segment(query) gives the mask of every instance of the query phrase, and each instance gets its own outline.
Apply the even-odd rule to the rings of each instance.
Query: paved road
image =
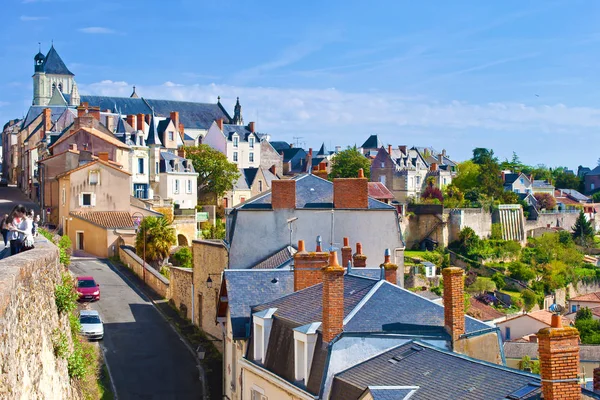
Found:
[[[27,209],[35,209],[37,215],[39,212],[39,206],[27,198],[18,188],[13,186],[7,187],[0,187],[0,218],[11,211],[14,207],[19,204],[23,204]]]
[[[105,337],[101,343],[119,400],[134,399],[201,399],[202,388],[195,360],[178,336],[143,294],[129,284],[105,262],[91,258],[75,258],[70,267],[71,271],[77,275],[92,275],[101,286],[101,300],[88,306],[99,311],[104,321]]]

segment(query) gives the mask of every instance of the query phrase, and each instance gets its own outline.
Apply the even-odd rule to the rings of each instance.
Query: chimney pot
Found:
[[[382,269],[382,274],[384,279],[393,284],[397,284],[397,273],[398,265],[391,263],[391,253],[390,249],[386,249],[384,255],[384,263],[380,266]]]
[[[358,178],[364,178],[364,171],[361,167],[358,171]]]
[[[316,252],[322,252],[322,246],[321,248],[322,242],[322,238],[319,234],[316,239]]]
[[[253,133],[255,132],[255,122],[249,122],[248,127],[249,131]]]
[[[365,268],[366,266],[366,261],[367,257],[362,253],[362,244],[357,242],[356,247],[356,252],[353,256],[353,266],[356,268]]]
[[[298,243],[298,252],[304,252],[305,250],[305,245],[304,240],[299,240]]]
[[[349,238],[344,236],[343,241],[343,246],[341,250],[342,256],[342,265],[345,266],[350,265],[352,261],[352,249],[349,244]]]
[[[100,161],[108,162],[109,160],[109,153],[107,152],[99,152],[98,155],[98,159],[102,160]]]
[[[298,240],[298,251],[294,256],[294,292],[320,283],[322,279],[321,272],[322,268],[328,265],[329,258],[329,254],[324,252],[318,252],[310,253],[305,250],[305,245],[304,240]]]
[[[296,182],[293,180],[273,180],[271,184],[272,188],[271,197],[272,209],[294,209],[296,206]]]
[[[388,145],[388,153],[391,157],[392,151],[392,145]]]
[[[573,400],[581,398],[581,388],[579,384],[579,334],[576,328],[572,327],[553,326],[563,324],[557,320],[555,321],[554,316],[560,319],[560,315],[553,315],[552,326],[548,328],[543,328],[537,333],[543,398],[551,400]],[[596,371],[594,371],[594,385],[597,380],[596,375]]]

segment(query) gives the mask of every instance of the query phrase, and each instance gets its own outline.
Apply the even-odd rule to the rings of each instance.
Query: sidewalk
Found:
[[[113,266],[118,272],[124,276],[151,300],[159,311],[165,318],[186,341],[194,353],[200,344],[206,351],[206,355],[204,360],[200,361],[204,370],[199,372],[206,377],[204,381],[208,388],[211,398],[221,398],[222,386],[222,357],[213,344],[199,328],[194,325],[188,320],[180,315],[179,312],[169,305],[168,301],[162,297],[148,286],[134,273],[119,262],[108,260],[109,264]]]

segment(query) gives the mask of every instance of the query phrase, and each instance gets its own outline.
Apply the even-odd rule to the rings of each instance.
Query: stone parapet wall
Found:
[[[74,399],[79,398],[71,386],[66,360],[55,358],[52,338],[53,334],[60,331],[70,337],[68,320],[65,316],[59,317],[54,296],[55,286],[61,282],[61,273],[63,269],[59,263],[58,249],[45,239],[36,242],[36,248],[20,254],[0,260],[0,399]]]
[[[193,271],[190,269],[175,267],[170,267],[170,279],[171,299],[176,308],[182,312],[186,318],[192,320],[192,312],[194,308],[192,304],[193,298],[192,288],[193,280]]]
[[[145,262],[146,273],[145,274],[142,266],[143,262],[141,258],[137,256],[134,249],[129,246],[119,246],[119,256],[120,260],[151,288],[157,293],[165,298],[170,298],[170,282],[157,271]]]

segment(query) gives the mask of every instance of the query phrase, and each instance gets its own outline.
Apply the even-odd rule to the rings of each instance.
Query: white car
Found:
[[[97,310],[81,310],[79,318],[81,326],[81,334],[87,338],[91,340],[98,340],[102,339],[104,334],[103,323]]]

